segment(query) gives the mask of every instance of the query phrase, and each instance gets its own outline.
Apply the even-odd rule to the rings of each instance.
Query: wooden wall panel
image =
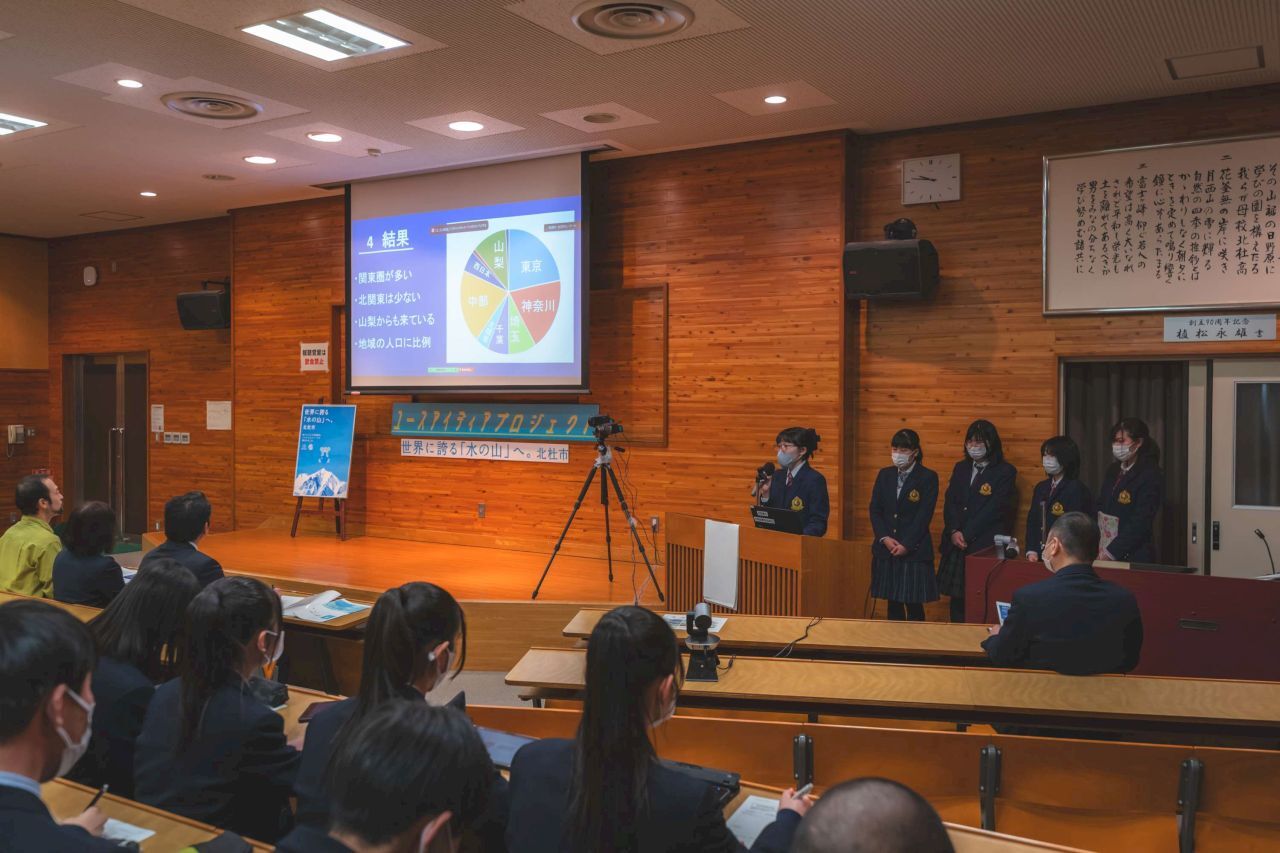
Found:
[[[0,235],[0,369],[47,370],[48,326],[48,257],[46,241],[38,239]]]
[[[876,470],[888,464],[890,436],[905,425],[919,430],[929,463],[945,480],[962,451],[962,431],[974,418],[987,417],[999,427],[1008,457],[1019,469],[1019,520],[1025,519],[1034,483],[1042,478],[1038,444],[1057,431],[1059,358],[1067,357],[1186,357],[1280,351],[1274,341],[1222,345],[1163,345],[1161,315],[1101,315],[1045,318],[1041,313],[1041,193],[1043,156],[1280,130],[1280,87],[1270,86],[865,137],[861,139],[853,189],[857,239],[882,239],[881,225],[904,215],[938,248],[943,279],[935,299],[923,304],[869,302],[864,307],[859,349],[859,404],[847,414],[858,422],[857,462],[854,475],[855,538],[866,543],[871,538],[866,509]],[[962,153],[963,199],[934,207],[900,205],[900,163],[902,159],[957,152]],[[941,533],[940,508],[933,533]]]
[[[49,246],[50,300],[50,341],[48,382],[50,458],[55,477],[63,474],[63,356],[78,353],[149,352],[149,403],[165,404],[165,429],[192,433],[189,446],[148,442],[148,526],[163,518],[163,504],[168,497],[195,488],[204,489],[214,506],[213,528],[224,530],[232,527],[233,505],[231,483],[232,432],[206,430],[205,402],[231,399],[230,332],[225,330],[189,331],[182,329],[176,310],[176,294],[199,289],[201,280],[225,279],[230,273],[230,220],[222,218],[51,240]],[[101,279],[95,287],[85,289],[80,278],[83,265],[97,265]]]
[[[841,389],[842,302],[839,257],[844,238],[845,136],[839,133],[593,163],[592,285],[596,288],[667,286],[668,341],[668,447],[636,447],[619,457],[619,474],[629,473],[630,499],[642,526],[665,511],[697,512],[745,522],[751,471],[772,456],[776,431],[794,423],[814,426],[824,437],[817,465],[828,473],[833,499],[833,535],[838,532]],[[239,525],[284,524],[291,512],[290,484],[299,404],[327,394],[327,376],[298,373],[298,343],[326,333],[331,303],[343,300],[343,204],[339,198],[234,212],[235,278],[236,475]],[[353,476],[355,526],[369,534],[549,551],[592,464],[593,448],[574,445],[568,466],[400,458],[398,443],[389,436],[391,397],[359,397],[357,466]],[[599,504],[589,499],[565,544],[566,552],[600,554],[603,544]],[[630,558],[628,537],[616,507],[612,515],[616,556]],[[593,384],[602,401],[631,390]],[[484,502],[487,517],[477,518],[477,504]]]
[[[48,399],[49,375],[47,370],[0,370],[0,533],[16,520],[18,511],[13,503],[13,489],[21,477],[49,466],[49,422]],[[7,452],[5,425],[18,424],[36,428],[36,436],[13,448],[11,458]]]

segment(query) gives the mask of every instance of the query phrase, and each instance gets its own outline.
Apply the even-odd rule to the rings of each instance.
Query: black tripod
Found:
[[[606,549],[608,557],[608,576],[611,584],[614,578],[612,565],[611,534],[609,519],[609,488],[610,482],[627,522],[628,526],[646,566],[660,602],[666,602],[642,541],[636,529],[636,524],[612,467],[612,453],[602,438],[597,437],[597,456],[574,503],[572,511],[554,547],[553,552],[530,598],[536,599],[566,536],[598,471],[604,470],[600,477],[600,501],[603,508]]]

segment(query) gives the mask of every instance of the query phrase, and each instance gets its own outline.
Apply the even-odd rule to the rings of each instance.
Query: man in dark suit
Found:
[[[915,791],[889,779],[868,777],[844,782],[828,790],[804,818],[790,849],[791,853],[952,853],[954,849],[944,824],[934,808]]]
[[[140,568],[155,559],[166,558],[175,560],[193,573],[202,588],[223,577],[224,573],[219,563],[213,558],[200,552],[195,544],[208,533],[210,528],[211,506],[204,493],[198,490],[171,498],[165,503],[164,522],[166,541],[146,554],[140,564]]]
[[[1098,550],[1100,535],[1096,523],[1083,513],[1075,512],[1062,516],[1049,531],[1041,558],[1053,576],[1015,591],[1004,625],[989,629],[993,635],[982,644],[994,665],[1051,670],[1064,674],[1081,675],[1130,671],[1138,665],[1143,637],[1141,617],[1135,596],[1123,587],[1099,578],[1090,565]]]
[[[69,770],[87,747],[91,734],[91,717],[94,700],[90,681],[95,659],[93,640],[83,624],[64,610],[39,601],[13,601],[0,605],[0,732],[0,851],[118,851],[117,845],[99,837],[107,818],[96,806],[61,824],[55,821],[41,799],[40,785]]]

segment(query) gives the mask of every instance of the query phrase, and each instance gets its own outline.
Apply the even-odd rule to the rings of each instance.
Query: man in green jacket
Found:
[[[0,590],[31,596],[48,597],[52,594],[52,574],[54,559],[61,549],[61,543],[49,524],[62,510],[63,498],[54,480],[46,475],[30,475],[23,478],[16,487],[15,502],[23,517],[0,537]]]

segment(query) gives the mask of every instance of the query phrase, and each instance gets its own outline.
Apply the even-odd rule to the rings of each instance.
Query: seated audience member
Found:
[[[954,849],[946,829],[938,814],[926,800],[909,788],[891,780],[869,777],[840,783],[825,793],[801,823],[790,853],[953,853]]]
[[[1141,615],[1134,595],[1127,589],[1099,577],[1091,566],[1098,549],[1100,532],[1095,522],[1083,513],[1075,512],[1062,516],[1048,532],[1041,557],[1053,577],[1015,590],[1005,624],[989,629],[992,634],[983,644],[992,663],[1003,666],[1053,670],[1065,674],[1082,675],[1129,671],[1138,665],[1143,638]]]
[[[164,524],[166,541],[146,554],[140,565],[146,565],[148,561],[161,558],[173,558],[190,570],[204,588],[224,576],[222,568],[215,559],[200,552],[195,544],[208,533],[210,528],[211,505],[202,491],[193,491],[167,500],[164,510]]]
[[[39,851],[43,853],[117,850],[117,845],[98,837],[107,818],[96,806],[59,825],[42,802],[40,785],[69,770],[83,752],[90,739],[94,699],[91,683],[95,655],[92,639],[81,622],[65,610],[38,601],[13,601],[0,605],[0,733],[0,851]]]
[[[28,475],[20,480],[15,491],[15,504],[23,516],[0,537],[0,590],[29,596],[48,597],[51,593],[54,561],[62,546],[51,526],[52,519],[61,513],[63,498],[55,482],[47,475]]]
[[[217,580],[194,597],[186,613],[186,625],[178,678],[161,685],[150,704],[135,749],[135,796],[139,801],[260,840],[274,842],[291,828],[292,816],[288,801],[299,765],[300,753],[286,741],[282,717],[254,697],[246,683],[263,664],[276,661],[284,649],[280,601],[275,592],[254,578],[236,577]]]
[[[455,708],[430,706],[420,701],[394,699],[378,706],[354,725],[338,747],[332,762],[331,818],[327,830],[303,824],[281,841],[276,850],[288,853],[416,853],[420,851],[457,851],[457,838],[484,813],[494,771],[483,742],[468,718]]]
[[[658,763],[650,731],[674,715],[681,665],[675,634],[662,618],[647,609],[624,605],[604,615],[591,634],[587,650],[584,705],[576,739],[545,739],[523,746],[516,755],[511,768],[510,811],[507,835],[508,849],[516,853],[540,851],[665,851],[743,851],[727,827],[712,787]],[[763,830],[751,851],[785,851],[810,801],[790,790],[783,793],[777,819]]]
[[[122,568],[110,554],[115,544],[116,515],[108,504],[92,500],[71,513],[62,537],[64,547],[57,555],[53,564],[53,597],[63,602],[104,608],[124,587]]]
[[[92,739],[87,753],[67,777],[94,787],[107,783],[113,793],[130,798],[134,796],[134,747],[157,685],[176,675],[176,664],[187,607],[201,589],[190,571],[173,560],[159,559],[140,569],[130,584],[88,625],[97,647],[98,659],[93,681],[96,700]]]

